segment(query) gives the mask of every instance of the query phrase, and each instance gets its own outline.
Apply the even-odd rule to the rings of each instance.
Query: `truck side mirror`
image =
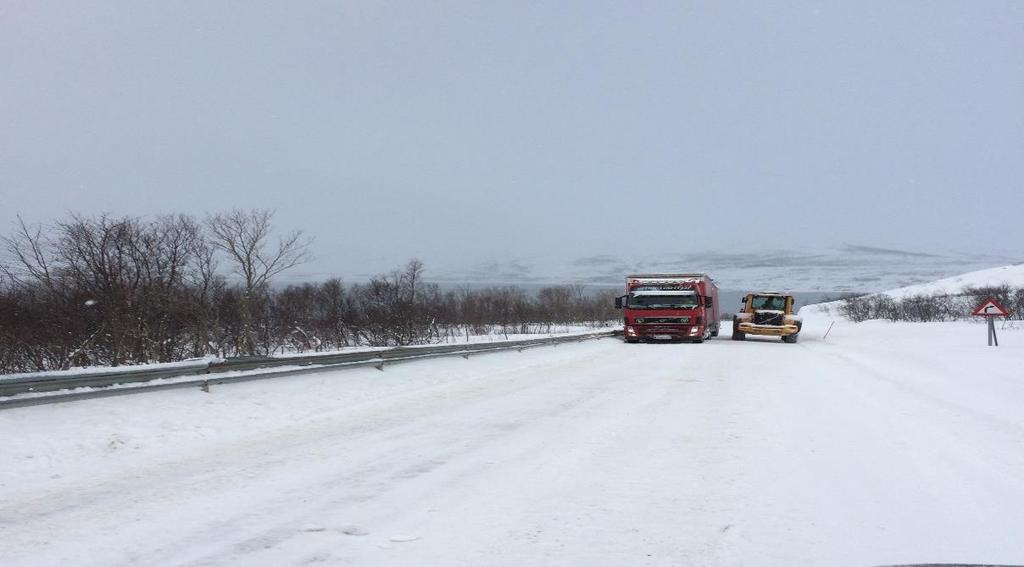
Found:
[[[614,299],[614,304],[616,309],[622,309],[623,307],[623,300],[624,296],[619,296]]]
[[[705,308],[712,308],[713,306],[713,298],[710,296],[706,296],[705,299]]]

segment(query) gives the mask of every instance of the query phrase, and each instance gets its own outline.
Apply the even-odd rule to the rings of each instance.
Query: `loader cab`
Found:
[[[772,293],[747,294],[743,300],[742,312],[747,313],[753,313],[756,311],[780,311],[785,314],[792,314],[793,310],[794,300],[794,296]]]

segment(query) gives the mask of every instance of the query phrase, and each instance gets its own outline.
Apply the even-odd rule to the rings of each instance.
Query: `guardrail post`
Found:
[[[386,361],[382,360],[374,366],[377,370],[382,371],[384,370],[384,366],[385,362]]]
[[[209,384],[208,380],[204,380],[200,386],[200,388],[203,392],[208,393],[210,392]]]

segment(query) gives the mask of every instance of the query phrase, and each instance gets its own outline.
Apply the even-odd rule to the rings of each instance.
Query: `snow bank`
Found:
[[[184,371],[202,368],[212,363],[223,362],[223,358],[210,356],[169,363],[142,364],[116,367],[99,366],[91,367],[79,367],[66,370],[4,374],[0,376],[0,381],[26,378],[41,379],[86,374],[128,373],[144,370],[180,369]],[[553,325],[550,333],[502,334],[498,333],[452,337],[437,343],[411,345],[402,348],[425,348],[441,345],[501,343],[499,342],[528,340],[564,336],[586,335],[591,333],[621,329],[621,322],[613,321],[606,327],[592,327],[581,325]],[[284,359],[310,356],[382,351],[395,348],[395,346],[359,346],[339,349],[285,353],[272,355],[276,359]],[[190,375],[182,379],[195,379]],[[160,383],[151,380],[149,384]],[[279,366],[273,371],[281,370]]]
[[[224,361],[224,359],[212,356],[208,356],[167,363],[138,364],[114,367],[106,366],[78,367],[65,370],[61,370],[4,374],[0,376],[0,381],[27,378],[41,379],[48,378],[59,378],[70,375],[93,374],[129,373],[144,370],[162,370],[178,369],[185,370],[202,368],[212,363]]]
[[[1005,284],[1015,287],[1024,287],[1024,264],[1017,264],[970,272],[924,284],[903,287],[891,290],[883,293],[894,298],[902,298],[917,295],[948,294],[955,294],[968,287],[996,286]]]
[[[1024,287],[1024,263],[969,272],[927,283],[907,286],[881,292],[895,299],[901,299],[913,296],[924,295],[947,294],[952,295],[962,292],[965,288],[976,287],[1008,285],[1012,287]],[[802,315],[814,317],[841,317],[838,308],[840,301],[834,301],[803,306],[798,313]]]

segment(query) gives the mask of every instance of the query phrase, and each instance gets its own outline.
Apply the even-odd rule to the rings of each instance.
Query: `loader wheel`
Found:
[[[627,338],[626,340],[625,338],[625,342],[631,344],[635,344],[639,342],[639,339],[631,339]]]
[[[802,329],[802,324],[797,323],[797,332],[791,335],[785,336],[782,337],[783,342],[791,344],[799,342],[798,341],[799,334]]]
[[[735,317],[733,320],[732,340],[740,341],[745,340],[745,333],[741,332],[738,328],[739,322]]]

